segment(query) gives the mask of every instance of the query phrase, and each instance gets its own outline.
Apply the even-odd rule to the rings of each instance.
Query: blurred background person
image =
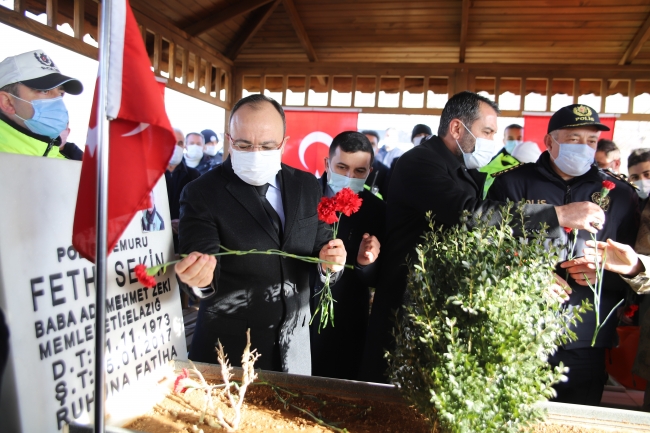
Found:
[[[183,132],[179,128],[174,128],[174,132],[176,139],[176,145],[165,174],[171,222],[173,240],[174,244],[174,251],[178,253],[178,229],[180,209],[180,197],[183,189],[187,184],[200,176],[200,172],[193,168],[187,166],[184,159],[184,153],[185,145]]]
[[[621,153],[619,149],[613,141],[606,139],[600,139],[597,144],[597,150],[595,156],[595,160],[599,168],[604,169],[608,169],[614,173],[619,173],[621,162]]]
[[[418,124],[413,127],[411,138],[411,143],[415,146],[419,145],[423,141],[429,136],[433,135],[431,128],[429,126],[422,124]]]
[[[361,132],[363,133],[369,141],[373,149],[374,155],[372,166],[372,171],[366,180],[366,185],[368,185],[372,193],[383,199],[386,195],[388,187],[387,180],[387,176],[389,168],[386,166],[376,157],[379,151],[379,144],[380,138],[378,133],[373,130],[365,130]]]
[[[632,152],[628,158],[628,165],[629,181],[635,184],[638,188],[637,192],[641,199],[647,199],[650,191],[650,148],[640,148],[632,151]]]
[[[206,129],[200,132],[204,139],[204,149],[203,147],[204,157],[196,168],[202,173],[206,172],[223,163],[223,147],[219,140],[218,135],[212,130]]]

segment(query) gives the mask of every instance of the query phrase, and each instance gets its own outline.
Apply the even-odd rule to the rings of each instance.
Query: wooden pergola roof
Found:
[[[631,96],[629,110],[622,118],[649,120],[650,115],[634,112],[633,97],[650,90],[650,0],[230,0],[131,0],[156,74],[170,78],[168,86],[228,109],[244,92],[281,92],[284,104],[287,91],[327,93],[330,106],[332,92],[352,93],[351,107],[355,107],[354,93],[377,93],[376,104],[363,111],[388,112],[438,113],[440,109],[427,103],[427,94],[453,93],[465,89],[488,92],[497,98],[506,91],[522,96],[522,105],[510,114],[523,111],[525,94],[535,92],[549,97],[562,92],[576,99],[583,94]],[[15,0],[15,12],[0,7],[0,21],[95,58],[98,50],[81,41],[86,32],[97,40],[98,4],[93,0]],[[424,94],[422,108],[402,106],[402,93]],[[397,107],[379,107],[379,92],[400,93]],[[47,27],[23,16],[25,11],[48,14]],[[69,23],[75,31],[74,38],[56,31],[55,24]],[[604,97],[600,109],[605,112]],[[303,105],[310,106],[307,96]]]

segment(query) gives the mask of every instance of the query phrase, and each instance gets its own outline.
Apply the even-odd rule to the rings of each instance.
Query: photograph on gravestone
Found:
[[[0,305],[9,329],[9,358],[2,378],[0,398],[0,432],[57,432],[68,422],[88,424],[93,422],[94,405],[99,400],[94,396],[95,292],[93,263],[81,258],[71,244],[73,221],[81,166],[79,162],[0,153],[0,202],[8,204],[0,214]],[[105,378],[107,425],[119,426],[151,408],[162,393],[154,392],[161,377],[172,373],[168,364],[172,359],[187,360],[187,354],[178,284],[172,268],[155,276],[159,284],[150,289],[140,286],[134,273],[134,267],[140,263],[150,266],[172,260],[174,255],[165,181],[163,176],[154,189],[156,231],[143,231],[143,216],[147,210],[137,213],[108,257],[107,274]]]

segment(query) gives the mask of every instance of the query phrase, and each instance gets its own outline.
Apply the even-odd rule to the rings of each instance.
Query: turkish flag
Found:
[[[98,76],[89,124],[86,149],[84,153],[73,228],[73,244],[82,257],[95,262],[96,239],[97,145],[99,138],[97,134],[99,94],[99,80],[107,79],[108,88],[106,112],[109,122],[108,200],[108,221],[107,256],[113,248],[137,211],[149,207],[149,194],[166,169],[175,145],[175,137],[166,113],[161,89],[152,72],[148,56],[137,24],[128,2],[124,0],[112,0],[111,5],[111,16],[109,64],[107,77]],[[102,54],[100,50],[100,66]]]
[[[531,141],[536,143],[542,152],[547,150],[543,140],[544,137],[547,133],[548,124],[553,113],[524,113],[524,141]],[[612,140],[613,136],[616,118],[615,115],[600,115],[600,122],[610,128],[610,131],[601,131],[600,138]]]
[[[285,146],[285,151],[283,155],[283,163],[298,169],[310,172],[318,177],[324,173],[324,158],[329,155],[329,147],[334,137],[343,131],[357,131],[358,111],[309,111],[291,110],[291,108],[285,108],[285,115],[287,126],[286,135],[290,137]]]

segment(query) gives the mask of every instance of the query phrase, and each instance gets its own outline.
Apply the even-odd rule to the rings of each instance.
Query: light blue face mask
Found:
[[[352,178],[332,172],[331,170],[328,170],[328,184],[335,194],[347,187],[356,193],[359,193],[363,190],[366,179]]]
[[[521,141],[517,140],[506,140],[505,143],[505,150],[510,154],[512,154],[513,151],[517,145],[522,143]]]
[[[24,119],[16,114],[17,117],[25,122],[25,124],[29,130],[37,134],[46,136],[53,139],[59,136],[61,132],[66,129],[69,121],[69,117],[67,109],[61,97],[49,99],[36,99],[32,101],[27,101],[14,95],[14,97],[32,105],[34,109],[34,114],[31,119]]]

